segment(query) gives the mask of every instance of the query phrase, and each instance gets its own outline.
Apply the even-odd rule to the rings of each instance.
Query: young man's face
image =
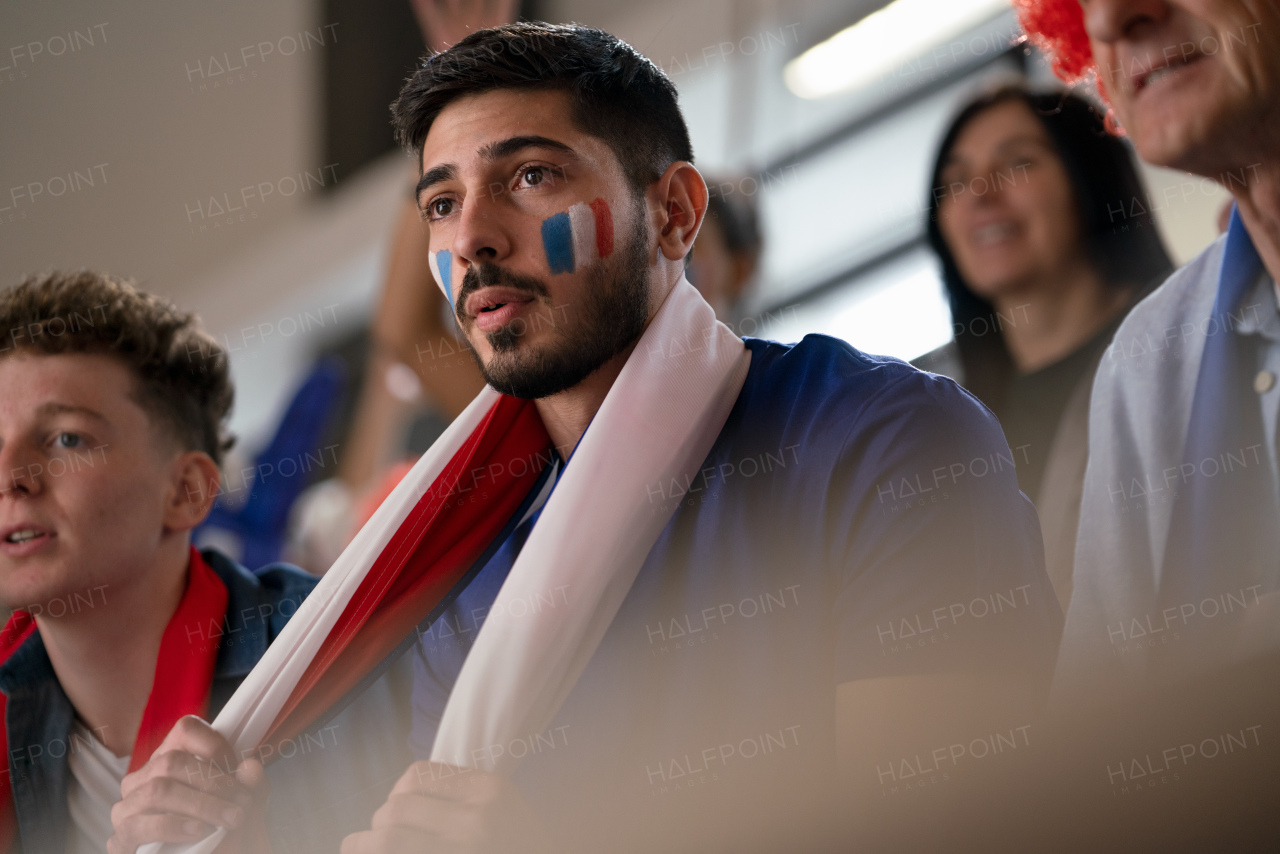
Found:
[[[1216,172],[1240,167],[1261,146],[1273,144],[1280,91],[1280,5],[1271,0],[1080,0],[1098,69],[1117,115],[1145,161],[1216,177]]]
[[[570,99],[562,92],[498,90],[453,101],[434,121],[424,144],[417,204],[429,226],[433,262],[487,381],[498,390],[524,398],[544,398],[574,386],[638,338],[651,312],[649,277],[656,250],[651,244],[644,202],[633,194],[616,156],[604,141],[580,132],[570,120]]]
[[[146,577],[165,531],[166,507],[173,489],[172,462],[181,455],[174,440],[157,428],[134,398],[135,380],[126,365],[108,356],[81,354],[38,355],[20,352],[0,359],[0,602],[11,608],[29,608],[54,617],[109,603],[116,588]]]

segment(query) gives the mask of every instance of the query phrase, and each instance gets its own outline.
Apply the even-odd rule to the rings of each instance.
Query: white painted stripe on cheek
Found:
[[[572,206],[568,211],[570,218],[575,265],[575,270],[582,268],[598,259],[596,236],[596,227],[594,215],[589,206],[584,203],[579,203]]]

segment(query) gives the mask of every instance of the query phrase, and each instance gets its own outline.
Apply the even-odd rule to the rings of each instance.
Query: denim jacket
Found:
[[[0,689],[7,697],[6,724],[8,739],[9,764],[18,828],[17,845],[24,854],[64,854],[67,830],[71,822],[67,802],[70,740],[75,712],[57,679],[38,630],[0,667]],[[216,660],[208,714],[213,719],[317,583],[317,578],[287,565],[272,565],[254,574],[211,548],[200,553],[227,588],[228,603]]]

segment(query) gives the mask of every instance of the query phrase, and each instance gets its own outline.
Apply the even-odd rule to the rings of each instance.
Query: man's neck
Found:
[[[59,619],[37,616],[40,633],[58,680],[80,719],[118,756],[130,755],[151,692],[163,633],[178,606],[186,587],[188,552],[184,542],[164,545],[151,568],[141,568],[128,585],[112,585],[104,589],[104,603],[98,607],[82,609],[73,616]]]
[[[1274,280],[1280,281],[1280,159],[1256,164],[1245,169],[1245,186],[1232,191],[1242,219],[1266,269]]]
[[[1129,290],[1108,286],[1090,265],[1082,265],[1076,270],[1067,272],[1060,280],[996,300],[996,308],[1002,319],[1002,333],[1016,368],[1021,373],[1030,373],[1053,364],[1065,358],[1087,342],[1115,316],[1129,300]]]
[[[634,348],[634,343],[600,367],[577,385],[558,394],[537,400],[536,405],[545,427],[557,451],[565,460],[570,455],[603,402]]]

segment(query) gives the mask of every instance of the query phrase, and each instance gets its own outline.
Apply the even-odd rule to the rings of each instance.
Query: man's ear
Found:
[[[653,209],[659,248],[666,259],[673,261],[683,261],[691,249],[707,209],[708,191],[704,179],[693,165],[684,161],[673,162],[650,190],[650,204]]]
[[[200,524],[208,515],[219,492],[220,472],[216,464],[209,455],[202,451],[187,451],[173,461],[171,471],[170,492],[166,499],[164,524],[167,530],[188,531]]]

